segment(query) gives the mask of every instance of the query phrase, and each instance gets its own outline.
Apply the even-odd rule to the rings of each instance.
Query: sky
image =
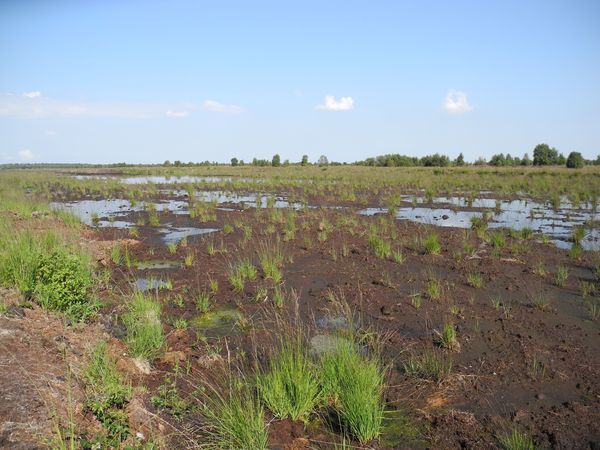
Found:
[[[467,161],[501,152],[519,156],[532,151],[536,144],[547,143],[565,154],[575,150],[592,160],[600,153],[600,2],[595,0],[467,1],[334,1],[182,1],[1,0],[0,5],[0,163],[38,162],[93,163],[158,163],[167,160],[228,162],[233,156],[249,162],[253,157],[269,159],[277,152],[282,160],[299,161],[304,153],[314,162],[323,153],[329,160],[350,162],[381,154],[398,153],[419,156],[439,152],[454,158],[462,151]]]

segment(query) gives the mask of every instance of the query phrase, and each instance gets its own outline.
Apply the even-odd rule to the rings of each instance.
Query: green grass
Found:
[[[125,341],[132,355],[136,357],[140,357],[151,360],[160,354],[165,344],[165,338],[160,318],[161,314],[161,307],[158,301],[137,291],[128,303],[126,312],[123,316],[123,321],[127,328],[127,335]]]
[[[380,258],[388,258],[392,253],[391,244],[380,237],[375,235],[369,236],[368,243],[371,248],[372,248],[376,256]]]
[[[204,313],[208,312],[210,308],[210,297],[211,297],[210,293],[203,291],[202,291],[197,294],[196,301],[196,307],[199,312]]]
[[[267,449],[268,439],[268,429],[264,422],[264,411],[261,403],[246,380],[242,379],[230,380],[230,385],[224,394],[222,389],[210,387],[210,392],[202,410],[205,417],[207,426],[204,446],[211,449],[236,450],[240,449],[257,450]]]
[[[533,440],[529,435],[514,428],[510,433],[503,436],[499,439],[501,445],[504,450],[534,450],[535,448]]]
[[[440,282],[436,279],[431,279],[427,284],[426,290],[428,295],[430,299],[436,300],[441,298],[442,292],[442,287]]]
[[[439,236],[435,233],[431,233],[424,239],[423,243],[426,253],[434,255],[439,255],[441,252],[441,246],[439,240]]]
[[[86,406],[102,424],[106,432],[108,441],[112,446],[116,446],[127,437],[129,431],[127,415],[124,411],[124,407],[131,397],[132,390],[131,386],[124,378],[118,370],[115,362],[108,354],[106,341],[99,342],[92,352],[88,363],[83,372],[86,388]]]
[[[324,390],[340,420],[340,424],[343,429],[364,444],[380,435],[383,417],[384,403],[382,398],[384,383],[384,371],[380,365],[378,358],[361,354],[356,345],[349,341],[339,340],[335,348],[323,354],[321,358],[321,374]]]
[[[480,273],[471,273],[467,275],[467,284],[472,287],[477,288],[481,288],[483,285],[483,279]]]
[[[554,281],[556,286],[560,287],[564,287],[568,278],[569,274],[568,270],[567,268],[563,266],[559,266],[557,269],[555,276],[555,280]]]
[[[506,240],[505,235],[501,232],[497,231],[499,232],[494,232],[489,234],[490,243],[491,243],[494,248],[500,249],[506,247]]]
[[[270,359],[267,369],[260,372],[257,378],[257,386],[260,397],[268,409],[272,412],[274,416],[281,419],[288,418],[295,421],[300,420],[306,421],[321,399],[321,387],[312,362],[310,361],[306,347],[301,340],[292,338],[283,343],[277,354]]]
[[[451,323],[446,323],[443,328],[439,335],[440,342],[443,347],[450,349],[456,348],[458,342],[457,340],[455,326]]]
[[[430,380],[439,383],[446,379],[450,375],[453,364],[452,360],[446,356],[443,352],[433,349],[431,349],[419,356],[411,356],[404,362],[403,367],[404,372],[409,376],[416,378]]]
[[[13,221],[1,217],[0,224],[0,284],[9,287],[16,287],[27,299],[34,298],[45,308],[54,311],[62,312],[75,321],[84,321],[98,309],[100,303],[92,297],[93,278],[92,273],[92,266],[89,256],[83,252],[70,246],[63,237],[53,232],[36,233],[26,228],[15,232]]]
[[[270,244],[262,242],[258,245],[258,249],[257,251],[260,265],[265,277],[272,279],[275,284],[279,283],[282,279],[282,275],[280,269],[283,263],[284,257],[282,249],[277,245]]]

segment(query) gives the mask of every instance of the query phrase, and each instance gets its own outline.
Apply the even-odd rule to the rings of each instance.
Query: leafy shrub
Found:
[[[63,250],[54,250],[51,254],[40,254],[35,274],[35,291],[42,306],[47,309],[64,312],[70,317],[77,320],[83,320],[93,313],[98,307],[97,301],[90,299],[88,293],[92,283],[92,275],[88,261],[81,255],[67,253]]]

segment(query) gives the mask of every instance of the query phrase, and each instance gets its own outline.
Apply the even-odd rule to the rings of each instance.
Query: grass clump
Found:
[[[259,394],[262,400],[276,418],[306,421],[308,417],[320,400],[321,394],[321,389],[319,381],[305,346],[299,338],[284,343],[275,357],[271,359],[267,370],[260,373],[257,378],[257,385]]]
[[[384,378],[384,372],[380,365],[378,358],[362,355],[356,345],[350,341],[339,340],[334,348],[323,355],[321,361],[321,374],[326,395],[328,395],[335,411],[339,417],[341,426],[363,444],[379,436],[382,424],[384,409],[384,403],[382,398]]]
[[[428,235],[425,239],[423,244],[425,248],[426,253],[437,255],[441,254],[441,246],[439,240],[439,236],[435,233],[433,233]]]
[[[141,292],[137,292],[127,306],[127,310],[123,317],[123,321],[127,328],[126,343],[132,355],[150,360],[157,356],[161,351],[164,345],[165,341],[162,324],[160,320],[161,308],[157,300],[145,295]]]
[[[369,236],[368,244],[373,250],[375,254],[378,258],[388,258],[392,253],[391,244],[380,237],[375,235]]]
[[[567,268],[563,266],[559,266],[557,269],[555,276],[555,280],[554,281],[556,286],[560,287],[564,287],[568,278],[569,273]]]
[[[501,446],[505,450],[534,450],[535,448],[533,440],[528,434],[520,431],[515,428],[509,433],[499,438]]]
[[[416,378],[429,380],[440,383],[450,375],[453,365],[453,361],[441,352],[432,349],[427,351],[423,355],[417,356],[410,356],[407,361],[403,364],[403,371],[409,376]]]
[[[472,287],[478,289],[482,287],[483,285],[483,279],[480,273],[471,273],[467,275],[467,284]]]
[[[105,429],[110,446],[118,447],[119,442],[123,441],[127,436],[129,431],[127,415],[123,409],[131,396],[132,389],[130,384],[126,382],[118,370],[114,361],[107,352],[107,342],[101,341],[93,350],[88,364],[83,373],[86,386],[87,401],[86,406],[102,424]]]
[[[244,379],[230,380],[230,386],[226,394],[221,394],[221,390],[213,387],[203,408],[204,415],[207,423],[207,430],[206,447],[214,449],[235,450],[239,449],[258,450],[266,449],[268,442],[268,431],[263,419],[264,411],[261,403]]]
[[[261,268],[262,268],[265,278],[271,278],[277,285],[282,279],[282,275],[280,269],[283,263],[284,257],[283,252],[279,246],[271,245],[263,243],[259,245],[258,256]]]

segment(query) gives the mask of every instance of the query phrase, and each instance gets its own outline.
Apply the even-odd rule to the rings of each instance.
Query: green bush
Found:
[[[41,305],[46,309],[64,312],[70,317],[77,320],[83,320],[93,313],[97,308],[97,302],[90,299],[88,293],[92,283],[92,275],[89,262],[81,255],[67,253],[63,250],[55,250],[51,253],[40,255],[35,272],[35,291]]]

